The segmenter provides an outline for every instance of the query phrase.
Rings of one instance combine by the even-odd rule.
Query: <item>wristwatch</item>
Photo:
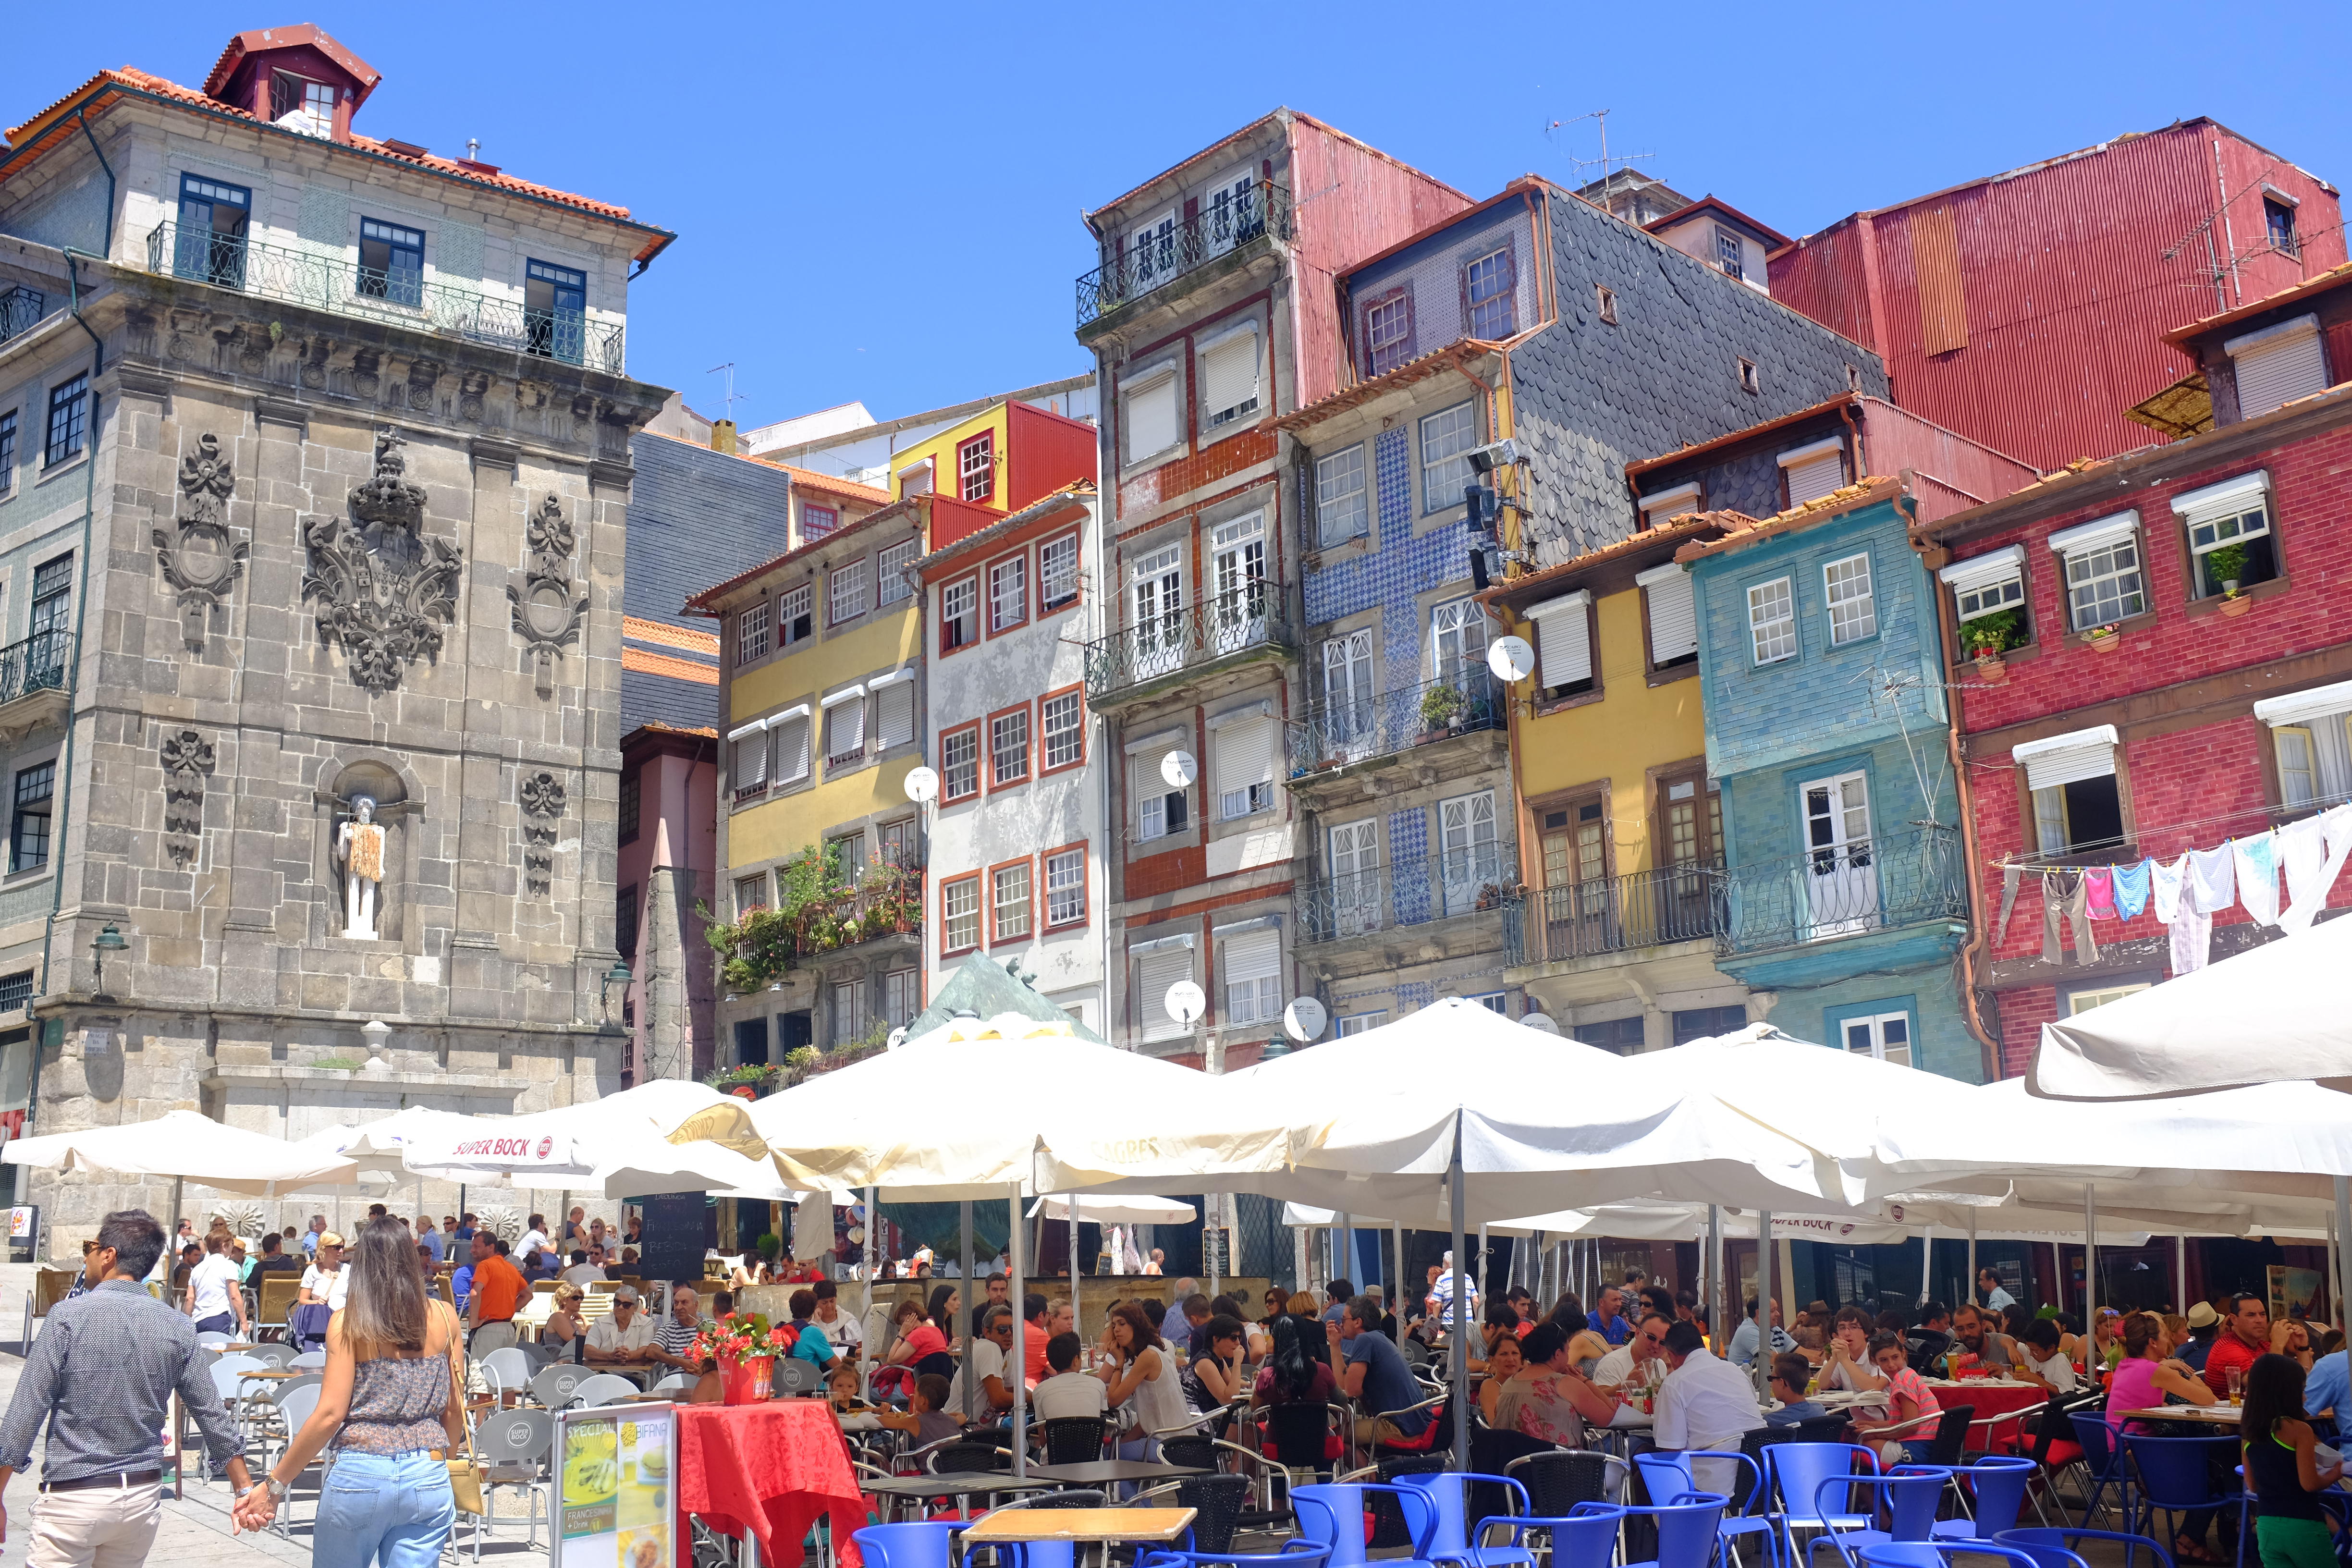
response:
[[[271,1472],[265,1471],[257,1484],[267,1489],[273,1502],[281,1501],[286,1498],[289,1489],[287,1484],[279,1482]]]

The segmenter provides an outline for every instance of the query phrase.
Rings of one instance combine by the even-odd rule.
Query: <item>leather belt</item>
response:
[[[132,1486],[156,1484],[161,1481],[161,1468],[152,1468],[144,1470],[85,1477],[53,1482],[44,1481],[39,1489],[44,1493],[105,1488],[126,1489]]]

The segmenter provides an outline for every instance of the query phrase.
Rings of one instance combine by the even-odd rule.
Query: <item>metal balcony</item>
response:
[[[1296,637],[1282,612],[1283,601],[1278,585],[1255,578],[1193,605],[1158,614],[1086,646],[1087,689],[1091,704],[1125,700],[1251,653],[1295,647]]]
[[[624,329],[620,324],[591,321],[577,310],[531,308],[519,300],[458,289],[403,269],[384,270],[359,267],[350,253],[297,251],[166,221],[148,235],[148,269],[152,272],[615,374],[625,374]]]
[[[1738,867],[1724,873],[1724,928],[1717,935],[1719,954],[1748,953],[1843,938],[1936,920],[1967,920],[1969,913],[1969,886],[1958,829],[1933,825]]]
[[[1290,730],[1291,776],[1295,779],[1395,754],[1454,735],[1503,729],[1507,723],[1507,690],[1483,665],[1454,671],[1427,683],[1360,699],[1325,701],[1312,706],[1305,721]]]
[[[44,292],[21,285],[0,289],[0,342],[5,342],[30,329],[44,318],[46,300]]]
[[[1147,296],[1205,265],[1268,236],[1286,241],[1292,237],[1292,206],[1288,191],[1264,180],[1237,200],[1220,198],[1198,214],[1131,237],[1112,261],[1076,279],[1076,325],[1081,331],[1102,317]]]
[[[1513,842],[1501,840],[1302,885],[1295,898],[1299,943],[1333,942],[1486,913],[1501,920],[1517,879],[1517,855]]]
[[[70,685],[73,637],[70,629],[43,630],[22,641],[0,647],[0,705],[42,692],[68,690]]]
[[[1525,938],[1528,962],[1555,963],[1721,936],[1726,925],[1725,872],[1722,868],[1691,865],[1633,873],[1529,891]]]

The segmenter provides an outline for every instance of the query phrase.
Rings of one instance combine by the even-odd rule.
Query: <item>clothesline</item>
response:
[[[2231,839],[2212,849],[2189,850],[2169,863],[2148,858],[2123,866],[2032,866],[2013,860],[2001,863],[2002,889],[1993,942],[2002,942],[2024,877],[2032,875],[2040,880],[2043,924],[2042,958],[2054,964],[2064,962],[2060,923],[2070,929],[2077,962],[2086,964],[2098,961],[2095,921],[2133,919],[2150,908],[2171,932],[2171,972],[2176,975],[2204,967],[2209,959],[2211,917],[2237,906],[2256,923],[2299,934],[2315,921],[2352,851],[2352,802],[2277,829]],[[2287,900],[2283,909],[2279,886],[2284,873]]]
[[[2141,840],[2250,817],[2266,817],[2284,810],[2310,810],[2320,814],[2336,805],[2352,802],[2352,795],[2330,795],[2289,805],[2256,805],[2168,823],[2134,826],[2130,837]],[[1987,859],[1985,865],[1996,869],[2014,863],[2032,868],[2035,859],[2012,853]],[[1971,763],[1970,766],[2013,776],[2018,769],[2009,763],[1994,764]],[[2051,862],[2047,869],[2079,868],[2066,864]]]

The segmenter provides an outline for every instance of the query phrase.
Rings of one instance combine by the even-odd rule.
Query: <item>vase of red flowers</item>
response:
[[[774,1359],[790,1352],[795,1336],[790,1326],[774,1327],[764,1314],[735,1312],[707,1325],[697,1337],[694,1347],[698,1359],[717,1362],[722,1379],[724,1403],[730,1405],[763,1403],[772,1396]]]

